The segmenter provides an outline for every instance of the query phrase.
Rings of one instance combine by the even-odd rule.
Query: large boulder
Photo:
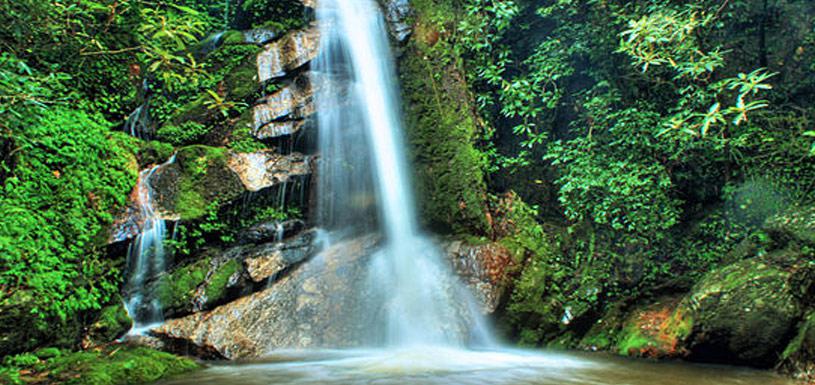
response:
[[[685,343],[690,359],[701,361],[746,364],[763,367],[773,366],[789,340],[801,313],[800,307],[788,284],[791,273],[768,258],[756,257],[733,264],[707,274],[694,288],[678,311],[683,311],[687,320],[692,326]]]
[[[275,348],[339,347],[356,345],[367,332],[364,327],[369,324],[362,319],[370,315],[363,303],[368,293],[357,292],[364,279],[368,260],[377,243],[377,237],[369,236],[334,245],[273,283],[265,290],[246,296],[207,312],[196,313],[183,318],[171,320],[153,330],[153,334],[167,341],[170,346],[204,355],[233,359],[259,357]]]
[[[313,230],[303,232],[287,239],[256,245],[246,245],[233,247],[225,250],[211,250],[198,258],[180,265],[148,282],[145,292],[156,297],[161,305],[165,318],[178,317],[201,311],[210,309],[262,288],[264,282],[275,275],[312,256],[315,250],[314,240],[317,234]]]

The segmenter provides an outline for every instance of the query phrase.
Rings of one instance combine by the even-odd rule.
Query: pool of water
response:
[[[676,362],[652,362],[644,360],[632,360],[600,354],[538,352],[515,350],[487,351],[467,351],[439,348],[415,348],[402,350],[344,350],[294,351],[276,352],[261,361],[237,363],[216,363],[203,370],[158,383],[164,385],[246,385],[297,384],[450,384],[611,385],[790,385],[796,382],[770,372],[735,367],[704,365]]]

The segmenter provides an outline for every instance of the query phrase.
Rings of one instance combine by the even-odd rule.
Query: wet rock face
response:
[[[284,221],[270,221],[254,225],[243,231],[238,236],[238,241],[243,244],[250,243],[254,243],[275,242],[291,236],[305,228],[305,223],[300,220],[288,220]]]
[[[288,73],[301,67],[314,59],[317,55],[319,48],[319,34],[316,27],[308,28],[310,29],[294,31],[279,39],[264,46],[262,51],[257,55],[258,80],[262,83],[272,79],[283,77]]]
[[[454,241],[444,245],[445,254],[454,271],[471,290],[481,306],[485,314],[493,313],[499,304],[507,286],[507,271],[512,263],[511,253],[504,247],[498,244],[492,243],[480,245],[469,245],[460,241]]]
[[[359,283],[364,281],[368,258],[376,247],[376,237],[370,236],[341,243],[333,246],[270,285],[267,289],[239,299],[208,312],[197,313],[184,318],[171,320],[151,332],[157,336],[175,346],[229,359],[261,357],[272,349],[334,346],[343,347],[356,345],[362,336],[369,331],[361,329],[368,324],[359,318],[368,316],[361,302],[369,292],[355,296]]]
[[[408,18],[413,14],[408,0],[384,0],[383,5],[385,9],[386,19],[388,23],[389,31],[394,39],[399,43],[404,43],[412,33],[412,26],[408,22]]]
[[[314,231],[305,231],[286,239],[258,245],[237,246],[221,251],[217,250],[211,251],[156,278],[147,284],[146,292],[158,299],[162,306],[164,318],[178,317],[209,309],[259,289],[256,284],[263,282],[307,259],[315,253],[314,241],[316,237]]]
[[[281,155],[271,150],[265,150],[252,153],[232,153],[228,161],[228,166],[239,178],[245,190],[254,192],[280,184],[289,182],[295,178],[302,178],[311,174],[310,162],[308,157],[298,153],[293,153],[286,155]]]
[[[314,114],[315,110],[314,103],[314,94],[308,78],[304,76],[299,76],[276,92],[261,99],[258,104],[253,107],[252,113],[253,117],[252,132],[255,137],[262,140],[274,138],[295,133],[304,125],[306,119]]]

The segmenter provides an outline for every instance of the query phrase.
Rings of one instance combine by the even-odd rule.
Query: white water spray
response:
[[[317,14],[321,35],[320,53],[313,66],[320,135],[321,159],[318,190],[319,223],[333,233],[334,238],[377,230],[385,236],[384,248],[372,258],[367,292],[376,293],[369,310],[381,314],[370,327],[373,343],[399,347],[419,345],[460,346],[489,343],[490,336],[472,297],[442,261],[440,251],[419,232],[404,152],[399,103],[385,24],[374,0],[321,0]]]

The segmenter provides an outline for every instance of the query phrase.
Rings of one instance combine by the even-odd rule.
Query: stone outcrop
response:
[[[252,108],[252,133],[257,138],[263,140],[292,134],[300,130],[305,123],[305,119],[313,115],[315,111],[312,88],[307,77],[302,76],[295,79],[276,92],[263,98]]]
[[[308,63],[316,57],[319,49],[319,36],[318,29],[313,26],[310,29],[294,31],[264,46],[262,51],[257,56],[258,81],[262,83],[269,80],[282,77]]]
[[[262,283],[289,268],[309,258],[315,251],[314,241],[316,236],[314,231],[304,231],[287,239],[256,245],[246,245],[233,247],[225,250],[210,250],[197,258],[179,266],[149,282],[145,291],[155,296],[161,304],[165,318],[171,318],[211,309],[218,305],[225,303],[263,287],[255,284]]]
[[[385,0],[383,3],[386,19],[388,23],[389,31],[394,40],[399,43],[404,43],[412,33],[412,26],[408,22],[409,18],[413,13],[408,0]]]
[[[507,277],[508,271],[512,264],[511,253],[504,247],[496,243],[490,243],[479,245],[469,245],[461,241],[453,241],[444,245],[445,256],[452,265],[453,270],[470,289],[481,305],[483,313],[493,313],[499,305],[508,283]]]
[[[335,245],[316,256],[287,275],[281,277],[264,290],[239,299],[208,312],[200,312],[183,318],[171,320],[153,330],[153,334],[167,341],[169,345],[192,350],[203,354],[231,359],[249,358],[262,356],[271,349],[333,346],[338,347],[353,345],[367,330],[360,330],[366,323],[359,318],[369,315],[361,302],[365,295],[356,296],[357,286],[364,281],[367,260],[376,245],[376,237],[366,237]]]
[[[242,183],[245,190],[253,192],[291,181],[295,178],[302,178],[308,176],[311,172],[309,157],[298,153],[293,153],[286,155],[282,155],[270,150],[251,153],[231,153],[227,163],[228,167],[236,174]]]
[[[254,225],[242,231],[238,236],[238,242],[244,244],[249,243],[253,243],[257,244],[261,243],[278,241],[291,236],[305,228],[305,223],[301,220],[288,220],[282,221],[274,220]]]

